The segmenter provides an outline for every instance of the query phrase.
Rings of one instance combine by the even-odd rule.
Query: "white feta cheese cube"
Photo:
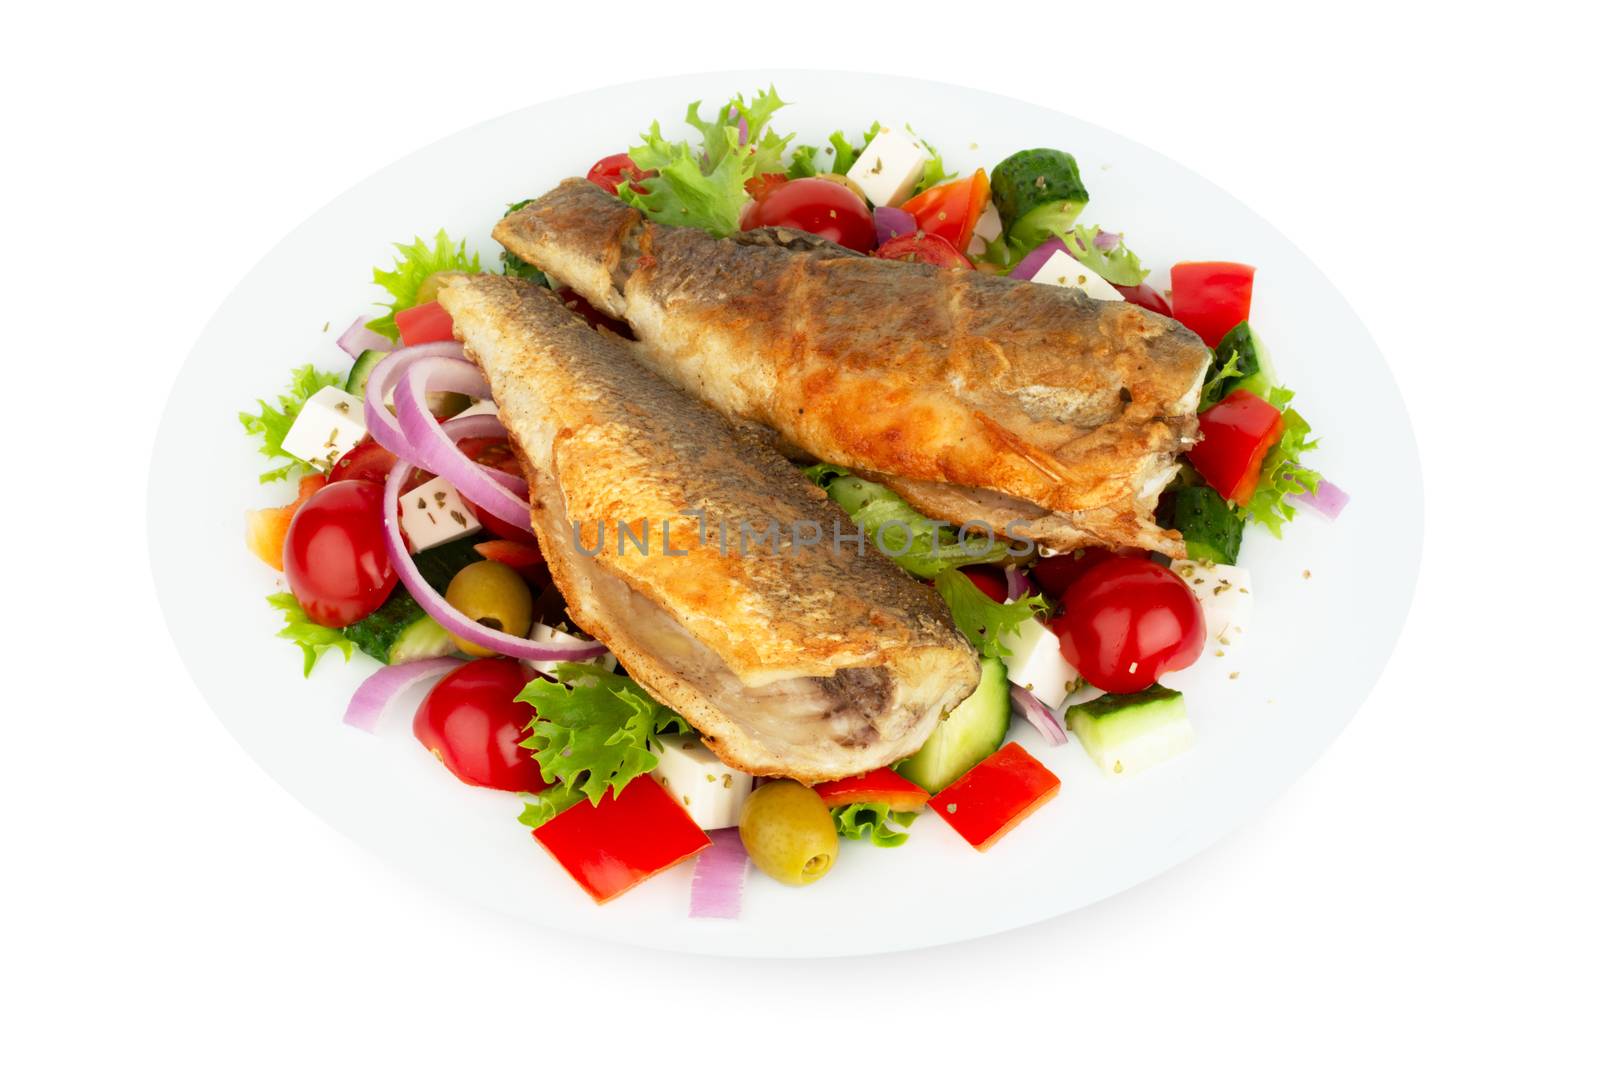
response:
[[[1110,301],[1122,301],[1123,297],[1112,285],[1064,251],[1058,249],[1045,262],[1031,280],[1037,283],[1079,289],[1094,299]]]
[[[985,242],[992,242],[1001,235],[1003,228],[1002,220],[997,208],[992,201],[986,207],[978,219],[974,230],[975,236],[982,238]]]
[[[499,411],[493,400],[487,398],[477,400],[451,419],[457,419],[480,415],[490,415],[498,417]]]
[[[400,497],[401,526],[414,553],[478,533],[483,528],[472,510],[446,480],[436,477]]]
[[[1069,693],[1078,688],[1082,681],[1080,674],[1062,655],[1057,635],[1036,618],[1030,618],[1022,624],[1018,633],[1005,635],[1005,644],[1012,654],[1002,658],[1010,681],[1026,689],[1051,708],[1059,708]]]
[[[281,444],[285,452],[321,470],[327,470],[361,441],[366,433],[362,400],[331,384],[323,388],[308,399]]]
[[[561,644],[581,644],[588,643],[583,639],[558,630],[539,622],[534,622],[529,637],[532,641]],[[535,670],[554,679],[558,667],[562,661],[529,659],[524,661]],[[606,670],[614,670],[618,664],[615,656],[607,652],[598,659],[584,662],[594,663]]]
[[[922,176],[926,162],[931,158],[919,139],[900,129],[883,127],[871,140],[849,169],[846,176],[877,206],[898,206],[908,198]]]
[[[684,808],[699,827],[709,830],[737,825],[742,807],[753,788],[752,776],[725,766],[697,737],[658,736],[649,743],[661,762],[651,774]]]
[[[1183,578],[1199,600],[1205,619],[1209,651],[1226,650],[1237,646],[1250,621],[1253,599],[1250,592],[1251,582],[1248,570],[1242,567],[1188,560],[1172,562],[1172,570]]]

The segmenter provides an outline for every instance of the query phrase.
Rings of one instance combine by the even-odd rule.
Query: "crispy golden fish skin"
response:
[[[497,224],[495,236],[504,246],[631,325],[639,340],[633,354],[665,377],[729,415],[774,428],[786,447],[875,476],[888,476],[938,516],[960,522],[1016,516],[1036,541],[1056,550],[1087,543],[1156,549],[1181,557],[1183,540],[1152,521],[1155,499],[1177,470],[1175,456],[1195,443],[1199,391],[1211,355],[1199,338],[1180,324],[1127,303],[1096,301],[1075,290],[862,256],[788,231],[754,231],[721,241],[699,230],[656,225],[591,184],[574,178]]]
[[[639,683],[693,724],[726,763],[751,773],[814,782],[848,776],[888,764],[919,749],[942,714],[969,694],[978,682],[978,661],[938,596],[865,544],[833,541],[835,527],[852,536],[857,528],[814,485],[755,436],[631,360],[617,337],[595,331],[544,289],[505,276],[479,275],[449,281],[439,295],[469,355],[483,371],[529,479],[533,526],[573,621],[606,644]]]

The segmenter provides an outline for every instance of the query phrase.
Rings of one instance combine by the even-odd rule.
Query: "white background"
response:
[[[124,1062],[143,1049],[170,1063],[563,1061],[993,1059],[1030,1047],[1053,1063],[1194,1058],[1249,1062],[1594,1062],[1597,932],[1596,582],[1596,246],[1594,29],[1574,5],[1218,4],[951,6],[625,4],[296,5],[83,8],[8,16],[0,73],[4,118],[6,454],[14,458],[3,530],[10,680],[5,695],[0,1055],[15,1063]],[[212,309],[279,236],[344,188],[419,145],[524,104],[637,77],[768,63],[930,76],[1011,94],[1117,129],[1217,181],[1273,222],[1320,264],[1368,323],[1409,401],[1425,464],[1428,534],[1416,605],[1392,664],[1365,708],[1323,760],[1261,818],[1200,858],[1147,885],[1067,918],[970,945],[851,962],[735,963],[628,951],[527,928],[435,896],[373,861],[297,805],[239,751],[192,689],[156,613],[143,541],[146,458],[169,383]]]

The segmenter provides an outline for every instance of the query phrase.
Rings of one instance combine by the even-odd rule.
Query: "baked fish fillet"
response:
[[[451,281],[439,294],[469,355],[483,369],[530,484],[531,523],[574,622],[607,645],[638,683],[693,724],[726,763],[754,774],[821,782],[878,768],[921,748],[940,716],[974,690],[979,662],[937,595],[873,550],[849,541],[836,551],[834,528],[853,534],[856,528],[820,491],[756,436],[632,361],[618,338],[593,330],[545,289],[502,276],[478,275]],[[777,549],[756,539],[776,527]],[[622,523],[636,539],[618,539]]]
[[[1177,470],[1175,457],[1196,440],[1196,409],[1209,352],[1195,334],[1175,322],[1126,303],[1095,301],[1076,290],[862,256],[793,230],[754,231],[721,241],[699,230],[646,223],[638,212],[586,181],[572,179],[499,223],[493,233],[502,245],[633,327],[638,359],[724,413],[776,429],[785,448],[883,478],[924,512],[955,522],[984,521],[997,531],[1015,519],[1035,541],[1059,550],[1091,542],[1184,554],[1182,538],[1155,525],[1151,514],[1158,495]]]

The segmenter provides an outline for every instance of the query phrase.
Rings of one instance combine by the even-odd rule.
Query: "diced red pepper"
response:
[[[830,808],[859,804],[883,804],[891,811],[901,812],[920,811],[929,800],[929,793],[886,767],[858,776],[817,785],[814,790]]]
[[[913,215],[923,232],[943,238],[960,254],[968,247],[978,220],[989,203],[990,185],[986,172],[981,168],[968,178],[949,182],[930,188],[902,205],[903,209]]]
[[[1168,317],[1173,315],[1172,308],[1164,297],[1156,290],[1146,283],[1142,282],[1136,286],[1113,285],[1125,301]]]
[[[1283,435],[1284,425],[1281,412],[1262,398],[1242,388],[1230,393],[1221,401],[1199,415],[1199,424],[1202,438],[1187,455],[1198,473],[1224,498],[1238,505],[1247,504],[1254,493],[1266,454]]]
[[[281,507],[246,511],[246,544],[265,563],[281,571],[284,569],[283,552],[289,526],[296,512],[313,494],[327,483],[328,478],[318,472],[302,477],[299,483],[297,499],[291,504]]]
[[[583,800],[532,831],[533,836],[597,903],[606,902],[643,881],[710,846],[710,839],[692,820],[681,805],[650,777],[639,777],[628,783],[619,795],[608,792],[597,806]]]
[[[490,540],[477,543],[473,546],[478,553],[486,559],[502,563],[521,574],[524,578],[533,579],[547,585],[549,581],[549,573],[538,545],[520,541],[502,540]]]
[[[978,764],[931,800],[931,808],[977,850],[986,851],[1020,822],[1059,791],[1060,779],[1035,759],[1019,743],[1011,742]]]
[[[1249,319],[1255,267],[1229,262],[1188,262],[1175,265],[1171,271],[1171,315],[1199,335],[1206,345],[1214,348],[1228,331]]]
[[[407,347],[430,342],[453,340],[453,322],[448,312],[435,300],[396,313],[394,318],[402,344]]]

